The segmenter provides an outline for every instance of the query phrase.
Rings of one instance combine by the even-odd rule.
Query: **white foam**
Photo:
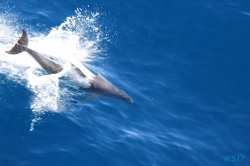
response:
[[[28,78],[27,76],[28,82],[28,88],[34,92],[34,96],[33,98],[30,106],[33,111],[38,112],[42,110],[46,111],[48,110],[57,112],[58,110],[58,103],[59,97],[60,97],[58,93],[59,91],[59,83],[58,76],[57,74],[45,75],[38,76],[32,72],[36,72],[34,70],[30,69],[28,71],[27,69]]]

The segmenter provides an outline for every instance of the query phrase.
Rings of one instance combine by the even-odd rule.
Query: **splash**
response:
[[[53,75],[46,75],[38,64],[27,53],[23,53],[16,55],[9,55],[4,52],[9,49],[10,49],[19,38],[21,34],[22,25],[18,24],[18,20],[14,19],[17,17],[5,12],[0,15],[0,74],[4,74],[10,79],[29,89],[34,94],[30,98],[30,108],[34,114],[30,130],[34,130],[34,124],[41,120],[41,115],[46,111],[60,112],[66,109],[65,106],[68,104],[61,104],[69,102],[73,95],[78,95],[77,93],[65,91],[65,87],[59,87],[59,76],[55,74]],[[76,62],[79,64],[92,61],[102,52],[101,45],[102,41],[107,40],[107,35],[101,31],[101,26],[97,23],[100,16],[100,12],[91,12],[82,8],[76,8],[74,16],[67,17],[65,21],[61,25],[54,27],[46,34],[32,31],[31,29],[26,29],[30,37],[29,43],[29,47],[36,51],[65,65],[70,62]]]

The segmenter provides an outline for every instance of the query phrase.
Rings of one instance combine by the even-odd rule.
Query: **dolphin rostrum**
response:
[[[108,97],[118,99],[126,102],[132,104],[134,103],[134,100],[123,91],[118,88],[111,83],[102,76],[100,75],[96,75],[96,77],[93,73],[83,66],[81,68],[71,64],[71,69],[75,72],[72,74],[77,74],[78,78],[80,78],[84,81],[80,81],[81,84],[79,89],[89,92],[102,95]],[[60,64],[48,58],[33,50],[29,48],[28,47],[28,36],[25,30],[23,28],[23,32],[21,37],[11,50],[7,51],[6,52],[6,53],[11,54],[18,54],[24,51],[25,51],[32,56],[43,69],[49,74],[55,74],[59,73],[63,71],[63,65]],[[69,76],[69,78],[74,78],[73,76],[71,77]],[[67,73],[68,76],[70,73]],[[78,82],[79,83],[79,79]]]

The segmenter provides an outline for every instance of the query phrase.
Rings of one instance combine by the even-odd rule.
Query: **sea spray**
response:
[[[35,124],[41,120],[43,114],[47,111],[58,112],[66,110],[67,103],[71,102],[74,95],[79,95],[78,92],[68,90],[65,85],[61,85],[59,79],[60,76],[56,74],[52,75],[47,75],[41,68],[35,60],[25,52],[17,55],[9,55],[4,52],[13,47],[13,46],[21,35],[22,26],[16,20],[20,17],[6,13],[0,16],[0,74],[6,75],[10,80],[20,84],[28,89],[32,92],[32,96],[30,96],[30,108],[33,113],[33,118],[30,130],[34,129]],[[35,50],[49,58],[50,58],[60,63],[65,66],[70,62],[75,62],[80,65],[85,62],[89,62],[99,58],[96,57],[103,51],[101,43],[107,39],[107,34],[101,30],[101,25],[97,22],[100,16],[100,12],[91,12],[84,8],[77,8],[74,16],[67,17],[65,21],[61,25],[52,28],[48,33],[44,33],[33,31],[31,29],[26,29],[29,36],[29,48]]]

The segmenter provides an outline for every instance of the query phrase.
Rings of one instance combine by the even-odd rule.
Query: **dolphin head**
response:
[[[86,91],[92,92],[95,93],[106,96],[112,98],[118,99],[126,102],[130,104],[133,104],[134,102],[134,100],[123,91],[118,88],[111,83],[102,76],[100,75],[98,75],[90,82],[91,86],[90,88],[80,88]]]
[[[111,95],[111,98],[113,95],[113,98],[119,99],[124,101],[130,104],[133,104],[134,102],[134,100],[123,91],[119,89],[117,91],[113,91]]]

